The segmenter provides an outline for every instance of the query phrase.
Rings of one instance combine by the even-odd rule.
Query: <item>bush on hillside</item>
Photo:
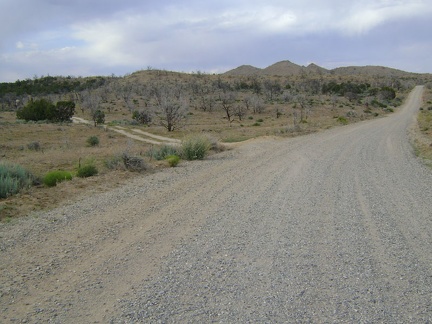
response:
[[[34,176],[28,171],[19,165],[5,162],[0,162],[0,198],[6,198],[12,195],[17,194],[21,189],[27,188],[31,186],[34,180]]]
[[[207,154],[211,146],[211,145],[207,137],[201,135],[192,136],[188,137],[182,141],[182,157],[187,160],[202,160]]]
[[[98,174],[98,171],[95,165],[91,164],[87,164],[78,168],[77,173],[76,175],[79,177],[84,178],[93,176]]]
[[[69,180],[73,179],[71,173],[67,171],[56,170],[50,172],[46,174],[43,180],[43,182],[46,186],[51,187],[55,186],[59,183],[63,181]]]

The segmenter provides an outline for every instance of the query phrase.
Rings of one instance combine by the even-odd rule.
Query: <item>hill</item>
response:
[[[394,77],[400,77],[418,75],[420,74],[408,72],[392,68],[381,66],[356,66],[340,67],[330,70],[324,68],[312,63],[306,67],[298,65],[287,60],[284,60],[271,65],[263,69],[257,68],[250,65],[244,65],[224,73],[224,75],[241,76],[257,75],[266,76],[296,76],[304,73],[309,74],[328,74],[344,76],[362,75],[365,76]]]

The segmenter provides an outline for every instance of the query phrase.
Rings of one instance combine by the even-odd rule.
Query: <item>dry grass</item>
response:
[[[107,190],[127,181],[138,174],[125,171],[108,169],[105,165],[106,161],[126,151],[132,155],[144,157],[150,145],[129,139],[121,134],[84,124],[74,124],[18,123],[13,112],[0,112],[0,158],[23,166],[39,177],[52,170],[65,170],[75,173],[79,163],[91,160],[95,163],[99,171],[99,176],[82,179],[75,176],[72,181],[64,182],[53,188],[47,188],[43,186],[36,186],[16,196],[0,200],[0,219],[8,219],[12,217],[29,214],[33,211],[48,209],[94,191]],[[336,106],[331,103],[330,98],[316,96],[306,123],[294,125],[294,113],[299,111],[293,104],[278,102],[268,105],[262,114],[247,113],[240,121],[233,122],[230,127],[222,111],[217,109],[212,112],[205,112],[191,107],[185,126],[177,131],[169,133],[161,126],[141,126],[121,125],[127,129],[138,128],[154,134],[181,139],[190,134],[203,133],[220,142],[232,143],[262,136],[294,136],[322,130],[341,125],[337,117],[344,116],[350,123],[381,116],[386,113],[377,107],[369,113],[364,113],[365,107],[350,102],[344,98],[339,98]],[[114,108],[106,114],[106,124],[115,121],[126,120],[131,121],[131,114],[121,102],[116,102]],[[91,136],[97,136],[101,143],[95,147],[89,147],[86,140]],[[88,112],[77,109],[76,116],[91,119]],[[38,141],[41,150],[31,150],[28,145]],[[132,80],[143,76],[138,74],[130,76]],[[153,164],[153,169],[167,166]],[[280,118],[276,114],[277,110],[281,113]],[[186,78],[180,73],[178,78]]]
[[[417,122],[418,124],[414,131],[415,131],[414,138],[414,144],[417,155],[425,160],[427,164],[432,166],[432,90],[426,88],[425,90],[422,107],[417,116]]]
[[[62,183],[50,189],[43,186],[36,186],[18,195],[0,201],[0,219],[27,214],[32,211],[50,208],[62,203],[66,200],[77,198],[89,190],[105,190],[113,187],[136,175],[121,169],[117,170],[110,170],[105,165],[105,161],[118,155],[127,150],[132,154],[139,155],[145,153],[150,146],[129,140],[122,135],[91,126],[80,124],[29,124],[16,123],[15,114],[3,111],[0,115],[0,159],[22,165],[36,176],[42,178],[47,172],[55,170],[65,170],[75,173],[80,161],[84,163],[90,159],[95,163],[100,173],[97,177],[82,179],[75,176],[72,181]],[[88,146],[86,139],[91,136],[98,136],[100,140],[100,145],[95,147]],[[28,149],[28,143],[39,142],[40,150]]]

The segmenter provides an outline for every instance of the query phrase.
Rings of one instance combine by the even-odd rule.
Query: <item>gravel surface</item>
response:
[[[137,179],[128,185],[37,216],[0,228],[0,322],[105,323],[330,323],[429,323],[432,319],[432,173],[414,157],[406,131],[419,107],[423,88],[416,86],[402,110],[389,117],[334,129],[322,133],[291,139],[256,140],[202,162],[189,162],[163,172]]]

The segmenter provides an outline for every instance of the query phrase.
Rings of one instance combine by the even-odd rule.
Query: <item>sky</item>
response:
[[[182,1],[170,0],[0,0],[0,83],[50,75],[77,76],[112,75],[121,76],[148,68],[185,72],[221,73],[245,64],[263,68],[283,60],[306,66],[311,62],[328,69],[345,66],[381,65],[411,72],[432,73],[432,0],[265,0],[217,0],[213,1],[195,0]]]

